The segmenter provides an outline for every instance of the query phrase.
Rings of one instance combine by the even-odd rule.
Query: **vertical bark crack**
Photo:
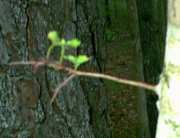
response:
[[[28,51],[28,59],[29,61],[32,57],[31,58],[32,51],[31,53],[33,46],[34,48],[33,44],[34,45],[33,41],[32,26],[31,11],[30,6],[28,3],[25,9],[26,17],[27,17],[26,30],[26,38],[27,46],[26,44]]]

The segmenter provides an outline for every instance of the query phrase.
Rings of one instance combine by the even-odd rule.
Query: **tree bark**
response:
[[[57,30],[60,34],[60,36],[69,39],[76,37],[82,40],[82,48],[75,52],[68,51],[74,53],[86,53],[94,59],[86,68],[90,68],[93,64],[93,70],[100,70],[101,65],[99,61],[100,60],[101,50],[100,46],[103,42],[103,37],[104,17],[99,17],[104,8],[102,5],[100,8],[95,0],[90,1],[78,0],[27,0],[23,1],[9,0],[1,0],[0,5],[0,88],[0,137],[4,138],[5,137],[11,138],[16,137],[20,138],[24,137],[41,138],[47,137],[48,138],[95,138],[93,137],[104,138],[109,137],[109,130],[107,118],[107,111],[106,96],[104,92],[103,85],[100,80],[88,80],[90,79],[81,80],[78,78],[71,82],[67,87],[62,90],[60,94],[52,105],[50,105],[50,99],[53,94],[53,90],[61,81],[67,77],[67,74],[60,73],[51,69],[45,67],[40,69],[36,72],[33,72],[33,68],[28,66],[8,68],[7,63],[14,61],[22,61],[37,60],[43,57],[45,57],[49,42],[47,40],[47,33],[52,30]],[[54,50],[53,57],[56,58],[58,53]],[[88,86],[83,86],[81,82],[88,82]],[[99,1],[100,4],[103,0]]]
[[[112,74],[119,77],[124,77],[130,79],[140,80],[144,81],[143,73],[142,50],[140,40],[139,20],[138,20],[136,0],[124,0],[122,1],[109,1],[109,5],[110,9],[109,9],[111,17],[111,24],[108,30],[110,35],[112,35],[111,39],[108,40],[106,49],[107,56],[105,69],[108,74]],[[112,124],[112,133],[113,137],[121,137],[142,138],[146,137],[146,138],[150,137],[146,105],[146,99],[145,92],[141,89],[128,87],[117,84],[117,85],[110,82],[106,82],[108,91],[109,89],[110,101],[109,99],[110,105],[110,117]]]
[[[141,0],[136,0],[137,2],[138,10],[139,26],[140,30],[141,42],[143,61],[143,70],[145,83],[146,82],[153,84],[157,84],[159,82],[159,78],[161,71],[162,73],[163,66],[165,46],[166,26],[166,1],[162,0],[155,1],[153,0],[145,0],[147,1]],[[156,134],[156,126],[157,122],[158,112],[156,105],[157,99],[158,101],[158,97],[155,93],[148,91],[146,91],[147,104],[147,108],[148,114],[151,137],[154,138]]]
[[[127,0],[128,13],[130,20],[136,24],[129,24],[130,29],[132,34],[131,34],[134,39],[135,43],[136,42],[135,46],[136,48],[136,57],[137,57],[136,61],[136,65],[137,71],[136,75],[138,79],[144,81],[143,63],[142,49],[141,44],[140,30],[139,25],[139,20],[138,16],[137,5],[136,0]],[[140,138],[148,138],[152,137],[150,135],[149,122],[147,113],[147,109],[146,105],[147,103],[146,98],[145,91],[141,89],[137,89],[140,91],[137,91],[138,95],[138,104],[137,108],[138,114],[138,124],[137,137]]]

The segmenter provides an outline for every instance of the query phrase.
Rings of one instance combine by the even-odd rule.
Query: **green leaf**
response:
[[[80,46],[81,42],[81,41],[77,39],[73,39],[68,41],[67,40],[67,45],[73,48],[76,48]]]
[[[82,64],[88,61],[90,59],[85,55],[79,55],[77,58],[77,62],[78,64]]]
[[[56,31],[52,31],[48,33],[48,38],[52,43],[52,45],[58,45],[58,44],[60,40],[58,34]]]
[[[60,39],[62,40],[58,43],[62,46],[65,46],[66,44],[66,43],[65,39]]]
[[[69,55],[68,56],[64,56],[64,60],[65,59],[73,63],[74,64],[76,64],[77,60],[76,62],[77,58],[75,56]]]
[[[88,61],[90,59],[85,55],[81,55],[77,56],[67,55],[69,56],[64,56],[64,58],[74,64],[75,69],[76,69],[82,64]]]

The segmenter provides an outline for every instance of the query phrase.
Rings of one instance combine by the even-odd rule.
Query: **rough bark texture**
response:
[[[30,66],[8,68],[6,64],[13,61],[21,61],[36,60],[45,56],[48,45],[47,36],[48,31],[52,30],[57,30],[61,36],[67,39],[77,37],[81,39],[83,47],[76,52],[81,53],[82,51],[93,57],[93,59],[90,64],[84,68],[88,68],[93,65],[93,70],[100,70],[101,66],[99,62],[101,53],[104,50],[101,50],[100,46],[103,42],[103,33],[104,19],[102,15],[104,10],[103,6],[98,6],[104,4],[102,0],[97,2],[94,0],[89,1],[83,0],[36,0],[1,0],[0,3],[0,83],[0,138],[11,138],[15,137],[22,138],[28,137],[39,138],[94,138],[92,137],[104,138],[109,137],[109,132],[107,120],[107,105],[106,96],[104,92],[103,85],[99,80],[92,80],[86,79],[81,80],[77,78],[73,81],[67,87],[63,89],[52,106],[49,103],[54,89],[60,81],[66,78],[67,75],[47,68],[41,68],[35,74]],[[54,52],[54,56],[59,53]]]
[[[140,30],[141,42],[143,57],[144,77],[145,81],[152,84],[156,84],[159,82],[159,78],[160,74],[162,71],[164,55],[166,30],[166,0],[159,0],[157,1],[153,0],[135,0],[137,1],[138,9],[139,20]],[[157,121],[158,113],[156,106],[156,102],[158,98],[156,94],[151,92],[147,92],[146,96],[147,98],[147,105],[149,120],[149,125],[151,132],[151,134],[152,138],[155,137],[156,129],[156,125]]]
[[[137,72],[136,75],[137,79],[144,81],[144,77],[143,66],[144,68],[143,61],[143,56],[141,42],[141,37],[139,24],[139,20],[137,20],[141,17],[138,17],[138,13],[136,0],[127,0],[127,4],[129,8],[128,7],[128,11],[131,21],[135,23],[135,25],[130,25],[130,28],[132,33],[132,37],[134,37],[134,41],[136,41],[135,47],[136,49],[136,58],[137,58],[135,63],[136,63]],[[147,108],[146,104],[147,104],[146,98],[145,91],[141,89],[137,89],[140,90],[137,92],[138,96],[138,103],[137,110],[139,115],[137,119],[138,119],[139,124],[138,126],[139,128],[137,132],[137,137],[140,138],[151,138],[149,126],[149,122],[147,112]]]
[[[137,8],[135,0],[109,0],[109,7],[106,8],[110,11],[109,12],[106,19],[110,19],[110,21],[107,26],[108,26],[106,37],[107,37],[106,50],[106,62],[105,69],[106,73],[116,76],[135,80],[139,80],[143,81],[143,73],[142,56],[142,52],[140,42],[140,38],[138,22]],[[146,103],[146,99],[144,91],[141,89],[123,85],[121,85],[111,82],[106,82],[109,96],[110,112],[110,117],[112,128],[112,134],[114,138],[150,138],[149,131],[148,120],[147,116]]]

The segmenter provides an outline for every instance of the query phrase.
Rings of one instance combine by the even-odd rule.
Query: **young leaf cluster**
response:
[[[50,55],[55,48],[60,47],[60,55],[59,60],[60,64],[63,64],[63,60],[66,60],[72,63],[73,64],[75,69],[79,69],[77,68],[84,63],[85,63],[90,59],[85,55],[80,55],[76,56],[72,55],[66,55],[65,50],[68,48],[77,48],[79,47],[81,43],[80,40],[76,39],[77,38],[69,40],[61,39],[59,37],[58,33],[55,31],[51,31],[53,32],[49,32],[48,37],[48,38],[51,42],[51,44],[48,49],[47,54],[47,59],[48,59]]]

